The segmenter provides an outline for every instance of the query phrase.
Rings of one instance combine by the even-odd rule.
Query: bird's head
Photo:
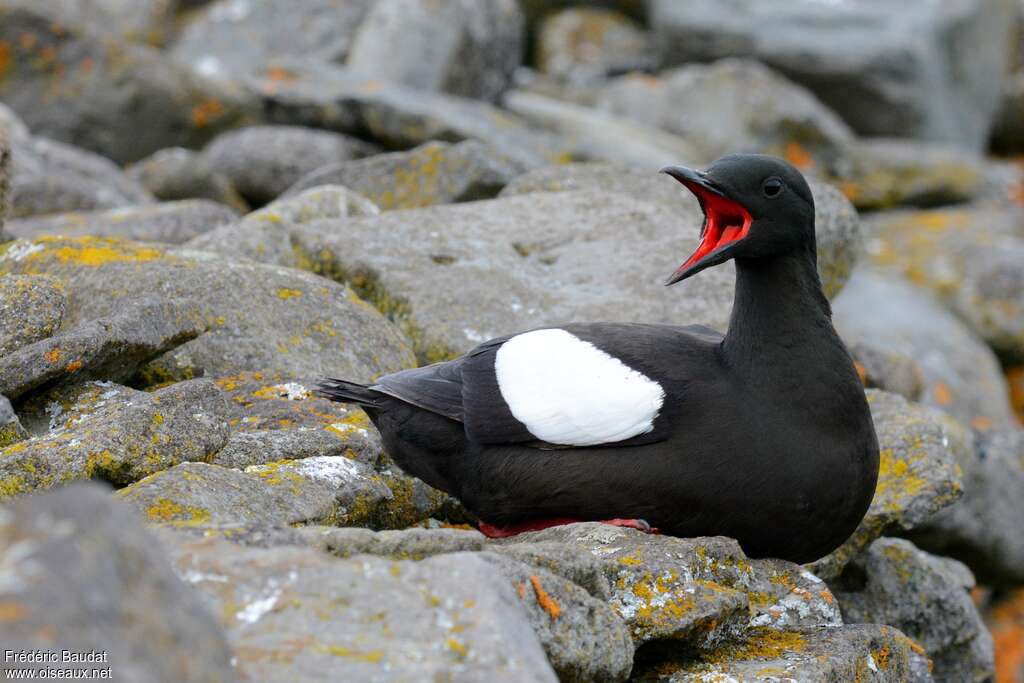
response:
[[[694,254],[681,265],[665,284],[675,284],[707,268],[734,258],[741,259],[767,258],[808,249],[814,254],[814,203],[810,188],[800,171],[781,159],[766,155],[738,154],[719,158],[705,172],[680,166],[665,167],[662,171],[676,179],[696,196],[705,215],[700,244]]]

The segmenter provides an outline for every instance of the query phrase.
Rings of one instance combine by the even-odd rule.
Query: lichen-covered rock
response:
[[[513,72],[522,62],[525,38],[525,20],[516,0],[377,0],[355,34],[347,62],[351,69],[369,78],[398,83],[417,88],[494,101],[507,86]]]
[[[858,142],[849,149],[849,164],[829,175],[859,210],[881,210],[903,205],[924,207],[961,202],[975,198],[983,189],[984,176],[981,159],[962,149],[906,139],[873,139]]]
[[[344,558],[360,555],[372,555],[399,560],[421,560],[427,557],[448,553],[477,551],[489,549],[486,537],[472,529],[433,529],[417,528],[377,531],[361,528],[343,528],[308,526],[295,530],[295,538],[290,542],[316,548]]]
[[[215,171],[209,162],[197,152],[179,146],[160,150],[128,166],[125,171],[128,176],[140,184],[158,200],[171,201],[197,198],[210,200],[226,205],[242,213],[249,212],[249,207],[227,177]]]
[[[238,431],[234,432],[223,449],[212,459],[212,464],[239,469],[287,460],[294,460],[317,457],[347,456],[351,449],[350,443],[339,438],[325,429],[305,427],[296,428]]]
[[[54,214],[18,219],[9,222],[6,229],[15,238],[30,239],[46,235],[117,237],[135,240],[179,244],[222,225],[234,222],[240,216],[234,209],[214,201],[193,199],[168,202],[138,207],[129,207],[100,211]]]
[[[889,528],[909,530],[923,523],[939,511],[957,501],[963,493],[959,461],[974,450],[972,433],[941,412],[908,402],[902,396],[868,389],[867,396],[880,446],[880,469],[874,498],[863,520],[848,540],[829,555],[810,565],[812,572],[828,580],[837,576],[848,563]]]
[[[276,198],[301,178],[323,167],[363,157],[376,151],[373,146],[360,140],[334,132],[296,126],[252,126],[221,134],[203,149],[201,157],[215,172],[226,176],[247,201],[256,205],[262,205]]]
[[[0,394],[0,449],[21,441],[28,438],[28,433],[22,425],[9,400]]]
[[[687,539],[653,535],[596,523],[565,525],[527,534],[497,544],[502,551],[520,546],[525,550],[532,545],[558,543],[580,555],[596,557],[611,587],[609,603],[628,624],[635,645],[670,639],[700,650],[715,646],[725,637],[734,637],[750,628],[790,629],[811,626],[840,624],[839,611],[823,581],[796,565],[780,560],[748,560],[735,541],[722,537]],[[565,555],[557,554],[535,563],[560,575]],[[529,561],[529,555],[519,555],[517,559]],[[534,557],[545,557],[540,548]]]
[[[791,681],[799,683],[931,683],[927,659],[916,643],[894,628],[872,624],[799,631],[780,632],[765,630],[740,640],[726,643],[698,659],[657,660],[643,666],[632,678],[639,683],[698,683],[744,681]]]
[[[941,409],[974,428],[1008,428],[1017,424],[1009,405],[1006,383],[994,354],[964,323],[945,309],[926,292],[898,278],[885,275],[865,268],[857,271],[833,303],[833,320],[845,343],[855,346],[862,341],[912,359],[921,370],[925,386],[920,402]]]
[[[157,290],[164,299],[195,305],[211,327],[208,332],[145,365],[141,381],[153,383],[205,374],[216,377],[246,370],[282,373],[288,377],[339,376],[362,380],[413,365],[413,355],[400,331],[344,287],[308,273],[250,262],[224,260],[208,254],[112,239],[83,237],[79,238],[40,238],[31,242],[17,241],[0,248],[0,272],[51,274],[65,281],[72,304],[66,313],[65,328],[113,313]]]
[[[171,51],[172,55],[204,76],[225,80],[263,68],[269,63],[279,58],[298,57],[326,62],[342,62],[347,55],[356,30],[372,5],[374,0],[307,0],[297,3],[292,0],[253,0],[245,2],[234,0],[217,0],[206,7],[186,25]]]
[[[231,258],[246,257],[263,263],[308,269],[308,260],[293,246],[290,234],[295,227],[321,219],[375,215],[380,212],[380,208],[363,195],[347,188],[335,185],[321,185],[295,195],[285,196],[231,224],[197,237],[188,243],[189,248],[218,253]]]
[[[64,285],[54,278],[40,275],[0,276],[0,357],[13,353],[23,347],[53,335],[60,327],[67,302]]]
[[[8,506],[0,517],[0,557],[5,579],[0,590],[6,617],[0,621],[0,636],[8,649],[58,653],[58,662],[5,662],[4,671],[33,669],[41,678],[44,670],[55,670],[69,678],[75,677],[71,669],[105,669],[107,678],[138,683],[232,683],[238,680],[224,633],[193,589],[181,583],[158,544],[124,505],[113,503],[105,491],[97,485],[77,484],[43,495],[27,497]],[[97,663],[60,661],[60,649],[83,653],[93,651],[106,654],[106,659]]]
[[[89,321],[23,347],[0,358],[0,393],[14,399],[45,384],[71,384],[96,379],[123,381],[135,374],[139,367],[163,353],[199,336],[206,330],[206,324],[196,307],[171,300],[144,299],[109,316]]]
[[[214,84],[173,63],[153,48],[106,39],[87,30],[65,23],[65,16],[55,8],[21,0],[5,0],[0,5],[0,43],[5,47],[4,73],[0,85],[0,96],[37,134],[74,143],[121,163],[138,159],[166,146],[197,146],[225,128],[237,125],[255,113],[251,99],[224,83]]]
[[[289,60],[278,63],[257,77],[245,80],[248,90],[262,100],[266,119],[274,123],[309,126],[368,136],[386,146],[401,149],[412,147],[432,140],[459,141],[475,138],[490,145],[504,155],[529,168],[566,160],[569,150],[566,141],[555,135],[532,127],[519,117],[484,102],[404,86],[365,78],[345,69],[308,61]]]
[[[180,575],[207,596],[225,629],[236,654],[237,671],[249,680],[286,680],[298,683],[339,681],[436,680],[486,680],[498,683],[553,683],[557,681],[511,582],[503,578],[487,560],[470,553],[444,555],[417,562],[401,562],[364,556],[345,560],[304,548],[247,548],[214,538],[199,539],[167,532],[161,537],[171,551]]]
[[[918,549],[912,543],[901,539],[883,538],[876,541],[847,568],[846,572],[831,584],[847,623],[886,624],[899,629],[923,647],[934,662],[933,674],[936,681],[962,682],[991,680],[994,674],[992,639],[968,592],[974,585],[974,578],[965,566],[954,560],[931,555]]]
[[[485,144],[474,139],[452,145],[442,142],[431,142],[408,151],[377,155],[364,159],[326,165],[302,177],[286,193],[292,195],[317,186],[339,185],[362,194],[383,210],[420,208],[426,206],[494,197],[510,180],[522,173],[522,168]]]
[[[850,353],[866,387],[879,389],[892,393],[898,394],[911,401],[918,401],[923,390],[923,375],[917,363],[910,357],[898,352],[892,352],[863,341],[859,341],[849,348]]]
[[[699,147],[703,158],[713,159],[728,153],[745,152],[765,153],[785,157],[802,168],[824,170],[843,166],[854,137],[845,123],[808,91],[755,60],[725,59],[709,65],[694,64],[660,74],[658,78],[638,74],[621,78],[604,87],[598,106],[641,123],[662,128],[690,140]]]
[[[71,480],[98,478],[121,486],[182,462],[207,461],[225,444],[228,434],[224,397],[210,380],[191,380],[151,393],[141,392],[108,383],[90,383],[67,395],[63,403],[55,402],[49,407],[53,429],[44,435],[6,447],[0,453],[0,496],[4,497],[52,487]]]
[[[965,496],[958,504],[941,511],[913,530],[910,537],[924,549],[954,557],[968,564],[983,583],[1015,587],[1024,581],[1024,505],[1024,430],[1013,429],[979,433],[977,449],[955,451],[963,473]]]
[[[543,72],[573,82],[596,82],[608,76],[633,71],[650,69],[655,61],[649,35],[631,18],[615,11],[584,6],[566,9],[543,18],[537,33],[535,50],[537,67]]]
[[[154,199],[142,186],[124,174],[114,163],[103,157],[70,145],[40,137],[17,137],[12,142],[13,165],[11,177],[11,218],[63,212],[106,209],[150,204]]]

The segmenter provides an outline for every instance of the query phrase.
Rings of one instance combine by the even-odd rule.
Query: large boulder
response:
[[[126,173],[159,200],[170,201],[199,198],[212,200],[231,207],[243,213],[250,209],[226,175],[215,171],[211,164],[197,152],[179,146],[160,150],[126,168]]]
[[[0,358],[52,335],[60,328],[66,306],[66,295],[64,286],[55,278],[39,275],[8,276],[0,276]]]
[[[210,326],[210,331],[158,358],[143,368],[142,382],[153,383],[207,374],[215,377],[245,370],[279,371],[292,377],[337,376],[362,380],[411,366],[414,358],[401,332],[345,287],[304,272],[249,262],[227,260],[208,254],[104,238],[46,238],[8,243],[0,256],[0,272],[49,274],[64,279],[72,305],[67,309],[65,326],[109,315],[152,292],[195,306]]]
[[[1006,68],[1012,8],[1006,0],[933,0],[911,3],[846,3],[841,6],[809,0],[741,0],[737,2],[650,0],[647,5],[664,64],[679,64],[739,55],[759,59],[810,89],[861,134],[914,137],[958,143],[979,150],[984,146],[998,104]]]
[[[118,162],[134,161],[160,148],[176,145],[197,145],[254,113],[243,93],[198,77],[185,68],[177,66],[151,47],[116,42],[64,23],[64,16],[54,7],[24,0],[4,0],[0,5],[0,44],[6,46],[3,77],[0,81],[0,97],[23,118],[35,133],[86,147]]]
[[[0,635],[9,651],[56,653],[57,662],[6,660],[0,667],[4,672],[31,669],[42,677],[45,670],[55,670],[70,680],[80,668],[101,670],[96,677],[139,683],[232,683],[238,679],[224,633],[195,591],[181,582],[154,538],[144,530],[126,506],[114,503],[100,486],[79,484],[44,495],[23,498],[6,508],[0,520],[0,556],[5,578],[0,591],[5,616],[0,622]],[[93,655],[93,660],[62,661],[61,650]]]
[[[578,5],[544,17],[536,35],[535,61],[541,72],[575,83],[587,83],[598,82],[611,75],[652,68],[654,57],[649,33],[629,17],[615,11]]]

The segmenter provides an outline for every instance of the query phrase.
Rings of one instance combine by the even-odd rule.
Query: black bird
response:
[[[706,172],[675,166],[662,169],[697,196],[705,216],[699,248],[666,282],[670,285],[733,258],[736,265],[735,301],[726,335],[706,327],[619,323],[575,323],[496,338],[451,361],[383,376],[370,387],[331,378],[319,384],[320,395],[362,406],[381,433],[387,451],[404,470],[453,495],[482,520],[481,530],[495,537],[580,520],[598,520],[681,536],[725,535],[737,539],[750,557],[773,556],[806,563],[835,549],[854,531],[872,500],[878,474],[879,450],[870,412],[851,358],[834,330],[817,271],[813,196],[801,173],[781,159],[760,155],[730,155],[715,161]]]

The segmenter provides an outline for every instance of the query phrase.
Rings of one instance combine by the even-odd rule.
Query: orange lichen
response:
[[[972,419],[970,423],[973,428],[980,431],[985,431],[991,429],[993,425],[992,419],[983,416],[979,416]]]
[[[936,402],[940,406],[945,406],[950,404],[953,399],[953,395],[949,386],[943,382],[939,381],[933,386],[933,396]]]
[[[273,81],[292,81],[296,80],[295,74],[291,71],[285,68],[278,66],[273,66],[266,69],[265,74],[266,78]]]
[[[533,587],[538,604],[550,615],[552,619],[558,619],[561,613],[561,608],[558,602],[547,593],[542,586],[538,576],[532,574],[529,579]]]
[[[44,351],[43,356],[46,361],[52,364],[56,364],[60,360],[61,354],[61,349],[55,348],[45,352]]]
[[[785,145],[784,155],[785,159],[798,168],[805,169],[812,167],[814,163],[813,157],[807,148],[795,141],[790,141]]]
[[[198,128],[206,127],[219,118],[225,113],[225,109],[222,103],[214,98],[209,98],[192,109],[191,114],[191,120],[194,126]]]
[[[12,66],[11,45],[6,41],[0,41],[0,79],[4,78],[9,72]]]
[[[1024,425],[1024,366],[1017,366],[1007,370],[1006,376],[1009,387],[1011,405],[1019,421]]]
[[[75,372],[79,370],[84,366],[81,360],[77,359],[67,364],[66,368],[66,372],[71,373]]]
[[[863,364],[856,360],[854,363],[855,370],[862,385],[867,385],[867,373],[865,368]]]
[[[1024,590],[1018,590],[1007,599],[997,604],[988,616],[987,620],[994,641],[996,678],[997,683],[1022,683],[1024,671]]]

